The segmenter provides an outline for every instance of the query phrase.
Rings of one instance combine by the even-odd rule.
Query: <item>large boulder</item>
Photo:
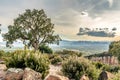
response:
[[[113,77],[115,76],[111,73],[106,71],[102,71],[99,76],[99,79],[97,80],[107,80],[115,78]]]
[[[6,71],[5,80],[22,80],[24,72],[22,69],[10,68]]]
[[[0,64],[0,70],[4,70],[3,71],[7,70],[7,68],[5,64]]]
[[[42,80],[42,75],[39,73],[29,68],[25,68],[23,78],[22,80]]]
[[[57,75],[50,75],[44,80],[70,80],[68,78],[63,76]]]

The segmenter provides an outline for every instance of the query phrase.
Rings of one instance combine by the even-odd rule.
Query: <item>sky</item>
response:
[[[56,24],[55,25],[54,27],[55,31],[55,34],[59,34],[62,39],[71,40],[85,40],[105,41],[109,41],[120,40],[120,5],[120,0],[0,0],[0,22],[2,25],[0,28],[2,29],[2,33],[6,33],[7,31],[7,26],[13,24],[13,20],[20,14],[24,13],[25,11],[25,9],[44,9],[45,12],[50,19],[51,17],[52,23]],[[116,27],[117,28],[116,35],[115,37],[96,37],[84,35],[80,36],[76,35],[79,31],[80,26],[81,27],[94,28],[107,28],[111,29],[114,27]],[[1,35],[0,38],[0,42],[2,42],[3,41]]]

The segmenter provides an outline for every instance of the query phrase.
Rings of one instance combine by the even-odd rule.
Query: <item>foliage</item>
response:
[[[62,58],[59,56],[57,56],[52,59],[51,60],[51,64],[54,64],[55,65],[61,62],[62,62]]]
[[[70,56],[76,56],[81,57],[83,53],[78,51],[68,50],[65,49],[61,51],[56,51],[55,53],[61,56],[63,59],[64,60],[68,59]]]
[[[98,76],[99,75],[97,70],[94,65],[91,65],[93,64],[89,61],[83,58],[78,58],[75,57],[71,58],[67,61],[63,63],[62,67],[62,71],[64,75],[68,77],[70,79],[80,80],[81,76],[85,74],[86,75],[90,78],[92,78],[92,80],[97,80]]]
[[[111,43],[109,47],[109,53],[114,54],[112,55],[118,56],[120,53],[120,41],[115,41]]]
[[[53,53],[53,51],[49,46],[45,45],[40,45],[39,47],[39,51],[42,53]]]
[[[112,73],[118,73],[118,72],[120,69],[120,67],[118,66],[116,66],[104,65],[103,70],[105,70]]]
[[[103,68],[105,64],[104,64],[100,62],[95,62],[93,63],[97,69],[103,69]]]
[[[120,78],[120,73],[116,73],[114,78],[110,80],[119,80]]]
[[[29,47],[33,47],[36,51],[37,49],[38,51],[39,45],[44,44],[48,44],[52,43],[50,44],[54,43],[58,44],[60,39],[59,35],[54,35],[54,24],[51,23],[51,19],[47,17],[44,11],[45,10],[40,10],[32,9],[34,10],[27,9],[25,13],[19,15],[19,18],[18,16],[15,20],[14,18],[14,23],[13,25],[9,25],[8,28],[8,32],[5,34],[3,34],[4,40],[6,40],[7,43],[6,46],[10,46],[13,42],[18,40],[18,39],[24,42],[22,43],[26,45]]]
[[[120,41],[115,41],[111,43],[109,47],[109,53],[111,53],[113,55],[118,57],[119,63],[120,61]]]
[[[79,52],[75,51],[65,49],[61,51],[57,51],[56,53],[58,54],[67,55],[77,55],[78,53]]]
[[[10,56],[9,52],[6,52],[2,50],[0,50],[0,60],[4,61],[3,62],[9,57],[10,57]]]
[[[2,50],[0,50],[0,58],[2,58],[5,54],[6,53]]]
[[[16,51],[12,53],[10,54],[12,54],[11,57],[7,59],[6,64],[8,68],[11,67],[19,68],[23,68],[28,67],[36,71],[41,73],[43,78],[48,74],[49,66],[49,60],[47,56],[38,52],[33,53],[35,52],[33,51],[23,51],[17,50],[19,51]]]
[[[113,73],[118,73],[118,72],[120,69],[120,67],[119,66],[115,66],[106,64],[104,64],[100,62],[94,62],[93,65],[96,65],[94,66],[98,69],[107,71]]]

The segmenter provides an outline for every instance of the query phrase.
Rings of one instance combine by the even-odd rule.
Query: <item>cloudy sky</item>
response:
[[[22,14],[25,10],[26,9],[44,9],[48,17],[50,17],[52,21],[55,25],[55,33],[60,35],[62,39],[75,40],[119,40],[120,38],[120,0],[0,0],[0,23],[2,24],[1,28],[3,33],[7,32],[7,26],[13,23],[14,18],[15,18],[19,15],[17,14]],[[118,28],[117,29],[116,34],[117,32],[116,37],[112,38],[104,37],[94,37],[85,35],[83,36],[79,36],[75,35],[78,33],[80,27],[97,28],[107,28],[111,29],[114,27]],[[2,41],[2,39],[0,36],[0,41]],[[85,13],[84,14],[84,15],[81,14]]]

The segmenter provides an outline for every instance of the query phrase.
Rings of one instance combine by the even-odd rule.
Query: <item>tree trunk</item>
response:
[[[34,42],[32,46],[34,47],[36,53],[37,49],[38,51],[39,45],[39,44],[35,42],[35,44]]]

